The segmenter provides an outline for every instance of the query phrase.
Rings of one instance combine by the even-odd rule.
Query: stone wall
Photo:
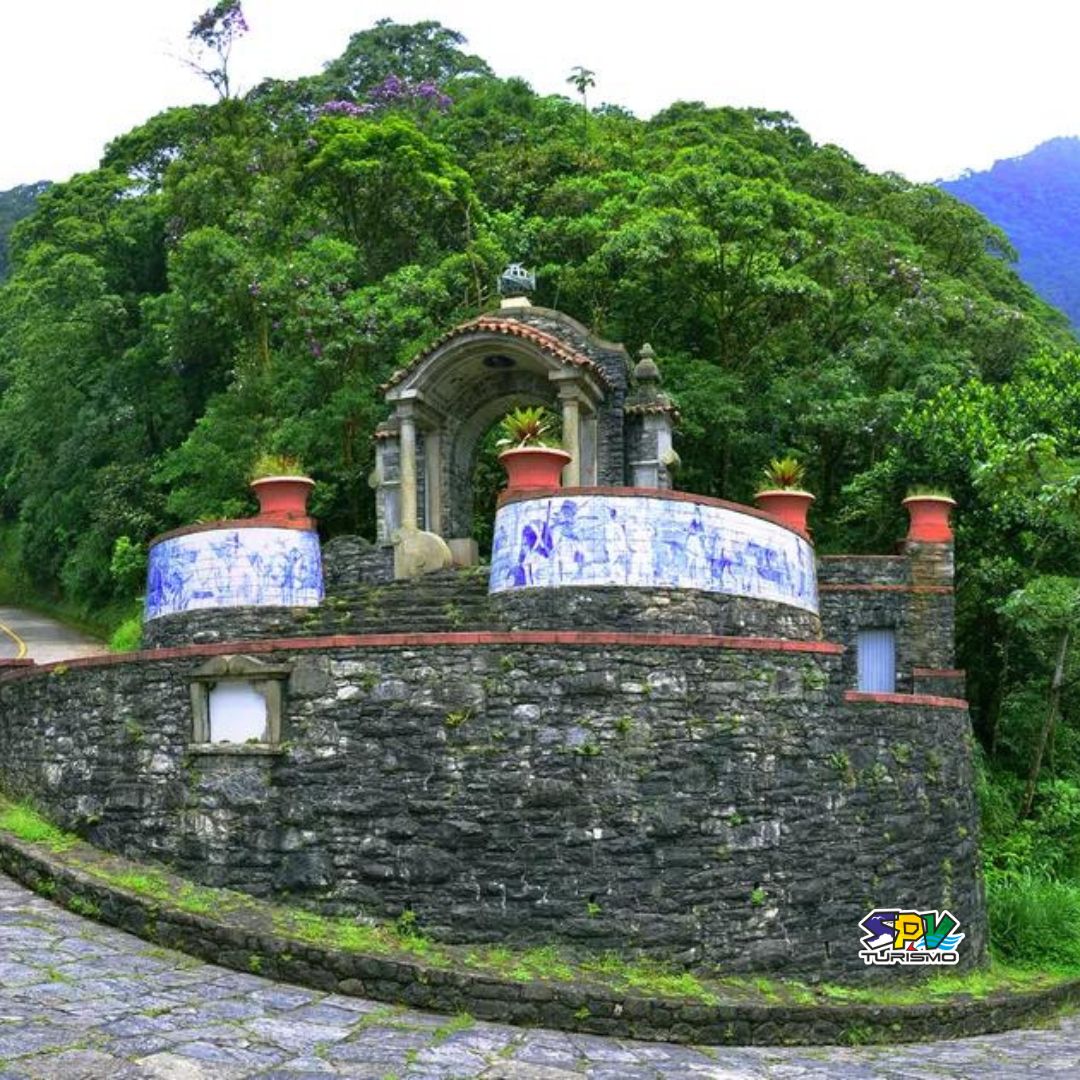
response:
[[[963,697],[963,678],[952,671],[955,663],[954,634],[953,545],[942,543],[907,543],[903,554],[892,556],[829,556],[818,560],[818,580],[821,624],[825,639],[845,645],[844,676],[849,686],[857,686],[857,641],[859,630],[892,629],[896,636],[896,690],[903,692],[946,692]],[[916,677],[916,669],[928,669],[927,673]]]
[[[470,634],[391,643],[378,637],[247,645],[246,653],[290,666],[280,747],[193,748],[189,680],[208,655],[229,651],[216,646],[0,673],[0,786],[112,851],[163,859],[193,878],[263,894],[284,893],[324,910],[394,916],[411,909],[426,932],[448,940],[561,944],[650,954],[681,962],[732,969],[866,974],[857,957],[859,920],[874,906],[949,907],[963,924],[965,963],[982,957],[985,932],[966,710],[934,699],[844,700],[841,655],[827,644],[760,641],[750,645],[693,637],[642,640],[627,634]]]
[[[508,629],[581,629],[716,635],[742,637],[769,637],[796,640],[821,640],[821,623],[817,614],[786,604],[686,589],[631,589],[610,587],[513,590],[493,595],[488,603],[495,624]]]
[[[345,535],[327,541],[323,546],[322,553],[324,584],[327,593],[334,593],[342,589],[362,585],[384,585],[393,581],[393,547],[385,544],[373,544],[361,536]]]

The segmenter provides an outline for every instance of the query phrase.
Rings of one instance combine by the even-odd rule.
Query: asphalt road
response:
[[[12,607],[0,607],[0,660],[29,658],[40,664],[100,654],[106,651],[103,643],[44,615]]]

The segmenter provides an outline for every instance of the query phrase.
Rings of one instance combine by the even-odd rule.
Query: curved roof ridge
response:
[[[406,366],[395,371],[379,389],[384,393],[401,383],[422,363],[441,348],[456,338],[479,332],[495,333],[518,338],[531,344],[563,363],[587,369],[607,388],[612,388],[608,374],[599,365],[583,352],[575,350],[550,333],[520,321],[488,313],[461,324],[440,336],[419,354]]]

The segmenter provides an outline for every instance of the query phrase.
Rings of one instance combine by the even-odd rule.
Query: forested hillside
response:
[[[989,759],[987,795],[998,910],[1036,911],[1029,872],[1069,881],[1080,871],[1080,731],[1076,722],[1080,555],[1080,364],[1067,323],[1015,276],[1005,235],[978,213],[937,188],[870,173],[837,146],[818,146],[787,114],[677,103],[646,121],[613,106],[586,109],[583,97],[539,97],[521,80],[496,78],[452,31],[430,23],[364,30],[323,73],[290,83],[268,81],[243,98],[166,111],[111,142],[97,170],[49,188],[11,236],[13,272],[0,291],[0,505],[5,571],[94,612],[137,595],[146,540],[168,526],[254,510],[245,485],[252,461],[264,449],[298,456],[318,482],[313,507],[326,533],[373,533],[371,432],[384,415],[378,385],[447,327],[495,304],[496,274],[511,259],[537,268],[540,304],[559,308],[634,351],[649,340],[682,413],[680,487],[747,501],[768,458],[792,451],[806,463],[820,548],[887,551],[904,530],[899,502],[911,484],[946,484],[959,501],[960,650],[969,669],[977,729]],[[1080,935],[1063,940],[1080,961]]]
[[[8,276],[10,263],[9,252],[9,236],[15,224],[32,212],[39,196],[48,186],[48,181],[41,181],[36,183],[21,185],[0,193],[0,283]]]
[[[1050,139],[1023,156],[996,162],[989,170],[968,173],[958,179],[940,183],[941,187],[981,212],[1005,232],[1019,254],[1017,271],[1040,295],[1066,313],[1075,327],[1080,325],[1080,137]]]

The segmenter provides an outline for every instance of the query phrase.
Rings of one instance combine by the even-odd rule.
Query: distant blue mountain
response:
[[[1059,137],[1043,143],[1023,156],[995,162],[988,171],[966,173],[959,179],[939,182],[939,186],[981,212],[1006,233],[1019,255],[1018,273],[1047,301],[1065,312],[1075,328],[1080,328],[1080,137]]]
[[[5,279],[9,271],[8,238],[11,230],[17,222],[32,212],[35,206],[37,198],[50,186],[48,181],[41,181],[36,183],[23,185],[4,191],[0,191],[0,283]]]

